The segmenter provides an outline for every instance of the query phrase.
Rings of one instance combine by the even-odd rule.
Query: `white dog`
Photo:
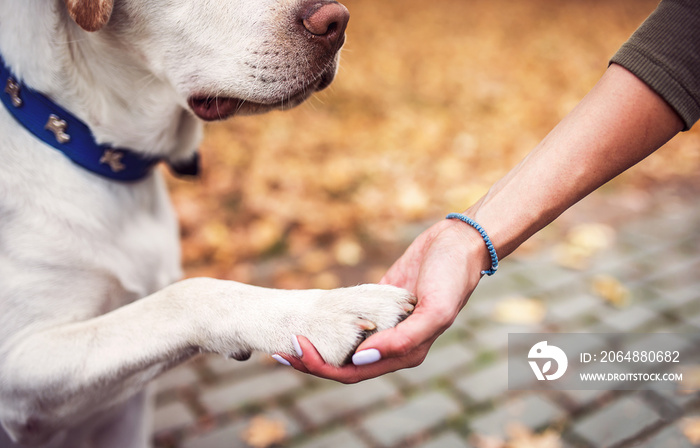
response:
[[[192,160],[201,135],[200,119],[209,120],[296,106],[333,79],[348,17],[347,9],[335,2],[323,0],[0,0],[0,54],[5,63],[0,94],[6,107],[0,107],[0,422],[0,447],[16,443],[52,447],[130,448],[148,446],[146,384],[161,372],[201,352],[212,352],[244,360],[252,350],[293,354],[292,335],[307,335],[328,363],[341,364],[368,330],[390,328],[412,309],[413,298],[403,290],[387,286],[367,285],[337,290],[282,291],[211,279],[180,280],[178,229],[161,176],[151,168],[158,159],[180,167]]]

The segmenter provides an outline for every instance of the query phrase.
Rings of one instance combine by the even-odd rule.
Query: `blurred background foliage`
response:
[[[538,143],[590,89],[606,69],[609,58],[656,6],[657,0],[534,0],[519,2],[501,0],[345,0],[351,15],[340,71],[332,86],[295,110],[238,118],[207,126],[202,149],[204,175],[196,182],[169,180],[181,222],[186,276],[204,275],[284,288],[333,287],[376,281],[419,231],[451,211],[461,211],[470,205]],[[696,130],[682,134],[657,153],[604,188],[607,192],[654,191],[658,185],[696,185],[700,166],[700,136]]]

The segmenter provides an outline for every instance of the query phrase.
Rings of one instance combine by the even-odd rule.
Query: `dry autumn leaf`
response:
[[[700,444],[700,417],[684,418],[681,424],[683,433],[690,443],[694,445]]]
[[[609,275],[598,275],[593,278],[592,283],[592,289],[593,293],[600,297],[615,307],[621,308],[629,305],[631,297],[631,294],[628,288],[617,279]]]
[[[276,420],[272,420],[262,416],[259,416],[252,419],[249,426],[242,432],[241,437],[246,443],[255,448],[268,448],[283,441],[286,436],[286,431],[284,423]]]
[[[417,219],[423,217],[427,211],[430,201],[430,197],[422,186],[415,182],[409,182],[399,187],[397,194],[397,202],[399,207],[406,215],[410,219]]]
[[[492,436],[486,436],[479,434],[475,434],[470,437],[470,441],[472,445],[477,448],[506,448],[506,441],[500,438]]]
[[[279,220],[271,218],[259,219],[250,224],[248,233],[249,243],[254,251],[258,253],[262,252],[270,248],[281,239],[284,230]]]
[[[560,435],[555,430],[547,430],[540,434],[534,433],[527,427],[520,423],[514,423],[509,425],[507,431],[509,436],[509,440],[504,448],[561,448],[562,444]]]
[[[545,305],[540,300],[522,297],[513,297],[504,299],[497,303],[493,313],[493,320],[500,323],[517,324],[536,324],[543,321],[547,312]]]
[[[540,434],[534,432],[526,426],[519,422],[511,422],[507,424],[506,431],[508,435],[506,441],[498,437],[479,435],[475,435],[470,439],[476,448],[562,448],[561,435],[553,430],[549,429]]]
[[[346,237],[341,239],[334,244],[333,250],[336,261],[341,265],[348,266],[356,266],[362,261],[364,252],[360,244],[353,238]]]
[[[700,365],[687,365],[679,368],[679,372],[682,374],[683,378],[682,385],[683,389],[679,390],[682,392],[691,393],[694,391],[700,390]]]
[[[554,250],[554,255],[556,262],[565,267],[572,269],[582,270],[588,267],[590,258],[600,251],[610,246],[614,240],[615,232],[613,228],[607,225],[596,223],[587,223],[578,225],[569,230],[563,242],[557,245]]]

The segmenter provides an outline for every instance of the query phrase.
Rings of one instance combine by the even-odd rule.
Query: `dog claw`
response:
[[[362,329],[366,331],[373,331],[377,329],[377,328],[376,324],[368,320],[360,318],[358,318],[356,324]]]
[[[403,306],[403,311],[406,313],[412,313],[415,308],[414,304],[409,303]]]

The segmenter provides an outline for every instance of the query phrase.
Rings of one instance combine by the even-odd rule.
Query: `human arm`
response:
[[[644,158],[682,129],[689,129],[700,117],[700,4],[695,0],[662,0],[658,7],[613,57],[609,69],[589,94],[524,160],[493,186],[487,194],[465,212],[487,231],[500,257],[505,257],[531,236],[587,194]],[[355,360],[364,362],[381,359],[369,365],[331,368],[324,363],[313,347],[302,338],[303,358],[291,362],[300,370],[345,382],[353,382],[421,363],[435,339],[448,328],[480,280],[479,272],[491,266],[483,240],[475,230],[460,221],[442,220],[419,236],[383,277],[382,282],[404,287],[417,295],[418,303],[412,316],[393,329],[376,334],[359,346]]]
[[[586,195],[652,153],[685,127],[684,121],[662,98],[628,70],[613,63],[592,90],[571,113],[567,115],[527,157],[494,185],[487,194],[464,212],[487,230],[500,258],[504,258],[530,237]],[[300,339],[303,356],[299,359],[288,359],[295,368],[319,376],[345,382],[355,382],[421,363],[435,339],[452,323],[481,278],[480,271],[490,268],[490,259],[483,240],[474,229],[457,220],[444,220],[429,228],[413,242],[406,252],[389,270],[382,281],[406,288],[419,298],[414,314],[395,328],[374,335],[362,343],[357,351],[377,350],[382,359],[369,365],[337,368],[327,365],[305,339]]]

